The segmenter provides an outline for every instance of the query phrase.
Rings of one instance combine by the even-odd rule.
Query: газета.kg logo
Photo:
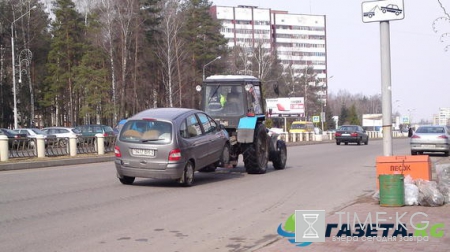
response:
[[[296,244],[296,246],[302,247],[307,246],[311,244],[311,242],[295,242],[295,227],[296,225],[295,214],[290,215],[284,224],[284,229],[283,230],[283,225],[281,222],[279,225],[277,231],[277,233],[281,236],[288,238],[288,241],[294,244]]]

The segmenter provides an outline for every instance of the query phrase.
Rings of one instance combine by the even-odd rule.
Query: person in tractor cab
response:
[[[226,103],[224,104],[224,108],[225,112],[231,115],[238,115],[243,114],[243,106],[242,102],[241,93],[237,89],[241,87],[237,87],[233,86],[235,87],[231,87],[230,93],[228,93],[226,99]]]
[[[219,86],[220,87],[210,90],[213,92],[209,98],[208,101],[208,106],[209,110],[213,111],[217,111],[222,109],[225,105],[227,100],[226,99],[226,94],[225,90],[221,87]]]

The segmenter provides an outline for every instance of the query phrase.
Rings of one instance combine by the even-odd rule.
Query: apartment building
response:
[[[450,125],[450,108],[440,108],[439,110],[439,114],[433,116],[433,124],[436,125]]]
[[[326,97],[327,83],[327,62],[326,39],[326,17],[323,15],[314,15],[292,14],[287,11],[283,11],[268,9],[263,9],[256,6],[241,6],[236,7],[218,6],[212,6],[210,10],[212,16],[222,22],[223,27],[221,32],[228,41],[228,46],[231,48],[237,46],[249,49],[259,47],[264,48],[271,52],[276,51],[278,57],[286,70],[291,69],[295,74],[302,75],[303,71],[308,67],[312,67],[319,81],[319,85],[324,88],[324,97]]]

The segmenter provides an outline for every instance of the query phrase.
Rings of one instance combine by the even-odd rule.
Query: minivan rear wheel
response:
[[[133,184],[133,183],[135,179],[135,177],[123,176],[123,178],[119,178],[119,179],[122,184],[129,185]]]
[[[185,166],[182,176],[179,181],[179,183],[183,186],[188,187],[192,186],[194,179],[194,171],[195,173],[194,167],[191,161],[188,161]]]

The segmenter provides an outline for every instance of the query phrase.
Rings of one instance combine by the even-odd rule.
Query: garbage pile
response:
[[[430,181],[421,179],[413,180],[410,175],[406,175],[404,179],[404,185],[405,205],[410,206],[416,205],[436,207],[434,206],[441,206],[445,204],[450,204],[450,164],[443,164],[441,165],[436,165],[437,181]]]

